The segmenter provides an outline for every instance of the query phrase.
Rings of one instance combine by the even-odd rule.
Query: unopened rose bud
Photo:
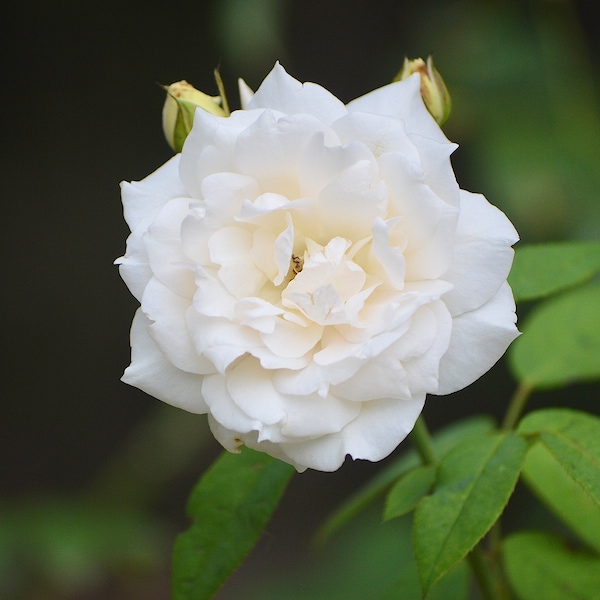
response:
[[[162,115],[163,130],[168,143],[176,152],[180,152],[187,137],[192,128],[196,108],[200,108],[212,114],[225,117],[227,113],[222,106],[220,96],[212,97],[196,89],[187,81],[183,80],[164,87],[167,93]]]
[[[420,90],[425,104],[430,113],[441,127],[447,120],[451,111],[451,98],[446,86],[440,74],[434,66],[433,61],[430,55],[426,62],[420,58],[409,60],[405,58],[403,66],[393,81],[400,81],[406,79],[415,73],[419,73],[421,80],[421,85]]]

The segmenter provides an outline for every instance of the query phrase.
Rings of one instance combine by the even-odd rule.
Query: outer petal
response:
[[[372,461],[379,461],[390,454],[412,429],[423,407],[425,396],[405,400],[389,399],[376,400],[362,404],[361,414],[339,433],[296,444],[282,444],[282,449],[293,463],[323,471],[335,471],[341,466],[348,454],[354,459],[364,459]]]
[[[140,182],[121,182],[121,188],[125,219],[131,230],[143,229],[149,225],[160,208],[170,199],[188,195],[179,177],[179,155],[176,155]]]
[[[423,102],[420,92],[420,77],[417,73],[406,80],[389,84],[352,101],[346,107],[351,112],[357,111],[396,117],[405,121],[407,133],[415,133],[442,142],[449,142],[434,119],[427,110]]]
[[[295,467],[298,472],[302,472],[306,470],[306,466],[296,463],[285,454],[280,445],[267,441],[258,442],[258,431],[253,431],[242,434],[227,428],[218,423],[209,413],[208,420],[211,431],[219,443],[227,450],[235,453],[239,453],[241,447],[245,445],[250,448],[267,454],[290,464]]]
[[[515,325],[516,321],[515,306],[511,289],[505,282],[494,297],[483,306],[454,318],[450,345],[440,364],[440,378],[438,394],[443,395],[455,392],[471,384],[485,373],[496,363],[519,333]]]
[[[206,413],[208,408],[203,399],[201,392],[203,376],[186,372],[176,368],[158,349],[148,334],[147,329],[150,322],[139,309],[134,318],[131,330],[132,362],[125,371],[121,381],[138,388],[162,401],[193,413]]]
[[[185,298],[191,298],[195,292],[194,275],[194,266],[184,253],[181,242],[181,225],[186,216],[190,214],[190,200],[186,198],[176,198],[166,203],[157,214],[155,219],[143,236],[144,244],[153,274],[174,292]]]
[[[153,275],[149,265],[148,258],[143,242],[140,236],[136,234],[132,234],[128,237],[127,244],[127,251],[125,255],[114,262],[119,266],[119,272],[131,292],[136,299],[141,302],[145,287]]]
[[[146,287],[142,300],[142,309],[151,323],[145,328],[165,357],[177,368],[190,373],[203,374],[214,372],[215,370],[211,363],[196,353],[187,329],[186,318],[186,313],[192,302],[174,293],[157,279],[153,278]]]
[[[290,76],[280,64],[276,63],[273,69],[265,79],[251,100],[247,104],[247,109],[264,108],[274,109],[287,114],[312,114],[326,124],[330,124],[348,112],[344,104],[326,89],[314,83],[302,83]]]
[[[518,241],[518,234],[510,222],[500,210],[488,203],[482,195],[461,191],[461,209],[457,229],[452,265],[443,278],[453,284],[454,288],[443,298],[454,317],[479,307],[495,295],[500,287],[506,280],[512,263],[514,252],[511,245]]]

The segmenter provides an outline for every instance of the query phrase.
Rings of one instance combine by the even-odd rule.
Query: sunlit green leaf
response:
[[[547,301],[534,309],[522,327],[523,335],[514,342],[509,353],[509,360],[514,374],[519,381],[526,382],[536,388],[550,388],[578,381],[600,378],[600,286],[591,285],[583,288],[579,288]]]
[[[386,492],[400,476],[421,463],[420,459],[415,450],[409,450],[385,468],[362,488],[348,499],[329,516],[320,528],[315,537],[316,543],[323,543],[375,500]],[[434,435],[434,445],[440,457],[446,454],[459,442],[492,430],[495,424],[491,418],[486,416],[479,416],[451,424]]]
[[[567,475],[566,471],[543,444],[539,443],[531,447],[527,454],[522,473],[524,479],[533,492],[563,521],[568,524],[579,537],[600,552],[600,510],[591,498]]]
[[[193,491],[188,503],[188,512],[193,521],[191,527],[177,538],[173,556],[172,599],[177,600],[202,600],[211,598],[225,580],[239,565],[258,539],[276,507],[294,471],[292,467],[267,455],[244,448],[241,454],[224,453],[203,476]]]
[[[577,242],[564,242],[517,246],[513,266],[508,278],[517,302],[545,297],[584,282],[592,278],[594,274],[600,271],[600,242],[581,241]]]
[[[540,441],[560,463],[568,475],[593,499],[596,504],[600,506],[600,418],[580,411],[556,408],[540,410],[530,413],[524,417],[518,428],[519,432],[525,435],[537,435]]]
[[[495,434],[474,439],[456,446],[442,461],[439,468],[437,485],[433,493],[423,498],[416,508],[413,531],[413,541],[422,588],[425,595],[436,580],[466,556],[498,519],[515,487],[527,447],[526,441],[516,434]]]
[[[406,514],[414,509],[421,498],[429,492],[435,482],[437,470],[435,466],[427,465],[423,465],[412,470],[407,473],[396,482],[387,497],[384,514],[384,520],[388,520]]]
[[[596,555],[568,547],[561,539],[554,535],[538,532],[519,532],[506,537],[503,545],[505,566],[510,583],[520,600],[600,600],[600,558]]]

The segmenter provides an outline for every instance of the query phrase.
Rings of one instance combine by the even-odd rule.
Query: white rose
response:
[[[419,75],[372,92],[345,105],[321,86],[296,81],[277,64],[244,109],[223,118],[199,110],[183,151],[143,181],[122,184],[125,218],[131,229],[126,255],[118,260],[122,277],[141,304],[131,329],[132,361],[122,380],[172,405],[207,415],[213,434],[226,449],[236,451],[244,444],[293,464],[298,469],[336,470],[349,456],[376,461],[386,457],[410,432],[423,406],[426,394],[447,394],[471,384],[494,364],[517,335],[513,296],[506,282],[518,236],[508,219],[482,196],[458,189],[449,158],[456,146],[450,143],[422,104]]]

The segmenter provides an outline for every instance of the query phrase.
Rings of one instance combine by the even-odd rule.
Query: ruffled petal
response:
[[[440,362],[440,374],[438,394],[450,394],[469,385],[483,375],[496,363],[519,333],[516,327],[515,303],[509,285],[504,283],[495,296],[483,306],[454,318],[452,323],[452,334],[448,350]]]
[[[126,254],[115,261],[115,264],[119,265],[119,271],[121,276],[134,297],[140,302],[146,285],[153,276],[152,271],[149,265],[148,256],[142,240],[140,236],[136,234],[131,234],[127,240],[127,249]]]
[[[125,219],[131,231],[142,230],[149,225],[160,208],[170,199],[188,195],[179,177],[179,171],[180,155],[176,155],[143,180],[136,182],[121,182],[121,190]]]
[[[404,400],[388,399],[376,400],[362,404],[359,416],[345,427],[339,434],[325,436],[295,444],[282,444],[282,450],[292,462],[322,471],[336,471],[342,464],[348,454],[354,459],[378,461],[388,456],[411,431],[423,407],[425,395]]]
[[[206,413],[208,409],[201,392],[204,376],[179,370],[162,354],[148,334],[147,329],[151,322],[138,309],[132,323],[131,334],[132,359],[130,365],[123,374],[122,381],[138,388],[160,400],[193,413]]]
[[[142,300],[142,310],[151,323],[147,327],[147,331],[163,354],[175,367],[184,371],[200,374],[211,373],[215,370],[211,363],[196,352],[189,334],[186,321],[186,314],[191,305],[191,301],[176,294],[156,278],[152,278],[146,286]]]
[[[449,142],[433,117],[429,113],[423,102],[420,91],[420,78],[419,74],[413,74],[410,78],[384,86],[350,102],[347,106],[348,111],[372,113],[377,115],[390,116],[402,119],[405,123],[407,133],[416,133],[440,142]]]
[[[454,316],[476,309],[495,295],[500,287],[506,280],[512,264],[514,252],[511,247],[518,239],[518,235],[511,223],[501,211],[487,202],[482,195],[462,191],[461,196],[461,209],[458,224],[452,264],[449,270],[442,277],[454,285],[453,289],[445,295],[444,301]]]
[[[344,104],[326,89],[314,83],[302,83],[290,76],[280,64],[276,64],[247,105],[247,109],[264,108],[274,109],[287,114],[309,114],[316,117],[326,124],[332,123],[348,112]]]

